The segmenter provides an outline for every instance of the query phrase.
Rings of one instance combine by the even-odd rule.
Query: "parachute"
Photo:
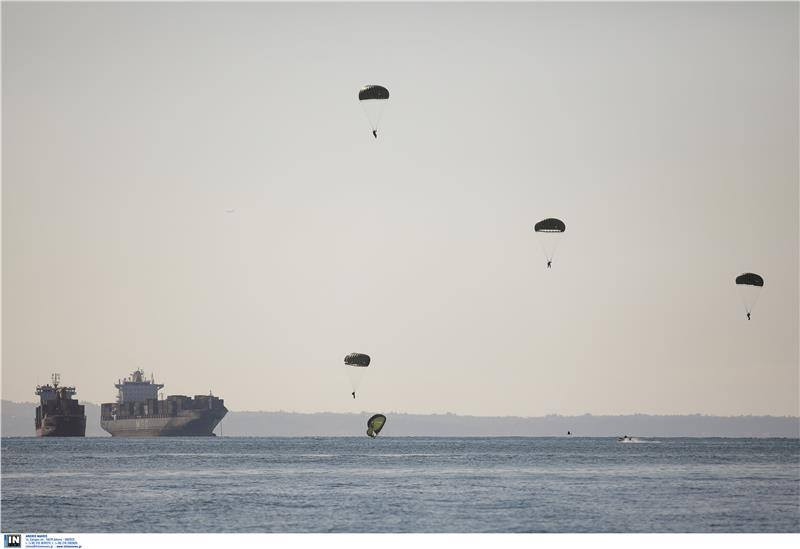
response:
[[[367,422],[367,430],[366,434],[370,437],[374,438],[378,435],[385,424],[387,417],[381,414],[374,414]]]
[[[379,85],[365,85],[359,92],[358,99],[367,117],[374,136],[377,138],[377,130],[385,107],[389,98],[389,92],[387,88]]]
[[[537,234],[545,256],[547,260],[547,265],[549,269],[552,261],[561,238],[561,234],[565,232],[565,223],[559,219],[553,218],[547,218],[535,224],[534,230]]]
[[[760,275],[753,273],[744,273],[736,277],[735,281],[741,298],[745,307],[748,319],[755,305],[761,291],[764,285],[764,280]]]
[[[349,353],[344,359],[345,368],[352,388],[354,399],[355,397],[355,393],[363,378],[365,372],[371,361],[369,355],[358,353]]]
[[[369,356],[365,354],[357,353],[351,353],[346,356],[344,361],[346,365],[354,366],[365,367],[369,366],[371,360]]]

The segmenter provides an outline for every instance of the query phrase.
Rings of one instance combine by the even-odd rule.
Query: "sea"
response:
[[[800,532],[800,439],[657,438],[619,442],[614,438],[428,438],[379,436],[352,438],[2,438],[0,526],[4,532],[90,533],[201,532],[730,532]]]

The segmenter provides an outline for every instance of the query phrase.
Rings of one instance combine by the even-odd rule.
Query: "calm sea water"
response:
[[[2,531],[33,532],[796,532],[800,531],[800,441],[793,439],[656,439],[621,444],[611,439],[565,438],[224,438],[82,439],[2,438]]]

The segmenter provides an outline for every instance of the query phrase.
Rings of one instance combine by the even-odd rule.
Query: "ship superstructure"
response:
[[[72,398],[76,393],[75,387],[60,386],[60,374],[53,372],[50,384],[37,386],[36,394],[40,399],[40,403],[36,410],[35,423],[36,435],[42,437],[66,437],[85,436],[86,420],[84,406],[79,404],[77,400]]]
[[[154,383],[152,374],[149,380],[145,379],[144,373],[140,368],[132,373],[130,377],[124,380],[119,380],[115,386],[118,390],[117,403],[123,404],[125,403],[158,399],[158,391],[164,387],[164,385]]]
[[[165,385],[155,383],[152,374],[150,379],[146,379],[142,369],[137,369],[127,378],[114,385],[118,390],[116,403],[105,403],[101,405],[101,427],[113,436],[213,436],[213,430],[227,413],[223,400],[212,395],[196,395],[192,398],[184,395],[170,395],[165,399],[158,399],[158,393]]]

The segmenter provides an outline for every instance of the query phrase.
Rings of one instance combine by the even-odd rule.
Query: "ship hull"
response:
[[[43,418],[41,425],[36,427],[36,436],[43,437],[85,437],[86,420],[85,416],[78,416],[60,415],[58,416],[47,416]]]
[[[142,437],[197,436],[214,436],[213,430],[223,418],[227,411],[224,407],[222,410],[200,410],[184,411],[175,416],[143,417],[115,419],[101,420],[101,427],[115,437]]]

